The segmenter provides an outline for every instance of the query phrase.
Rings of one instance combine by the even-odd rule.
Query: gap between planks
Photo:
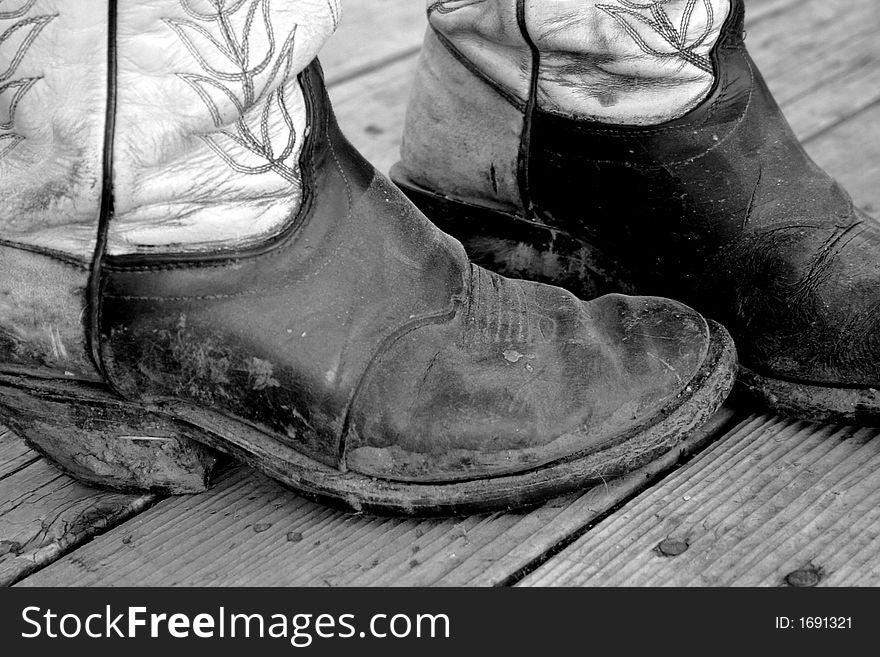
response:
[[[690,466],[626,505],[621,511],[519,583],[524,586],[782,586],[793,571],[813,571],[823,585],[880,585],[880,553],[876,550],[880,535],[880,429],[820,426],[765,415],[748,419],[734,435],[700,455]],[[687,546],[677,557],[664,554],[659,544],[669,538]]]
[[[29,448],[20,438],[4,427],[0,426],[0,481],[22,470],[41,459],[40,455]]]

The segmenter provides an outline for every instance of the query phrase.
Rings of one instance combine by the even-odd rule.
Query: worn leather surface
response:
[[[408,175],[419,184],[432,189],[441,189],[459,199],[471,199],[500,208],[516,208],[522,205],[518,184],[518,163],[523,122],[522,109],[503,100],[494,89],[477,78],[444,46],[437,35],[430,29],[425,37],[407,108],[401,151]]]
[[[117,3],[117,20],[110,30],[107,0],[11,0],[0,5],[0,312],[0,361],[81,376],[93,376],[83,334],[89,305],[86,292],[98,231],[106,145],[113,157],[114,218],[108,236],[110,252],[219,248],[263,240],[283,229],[302,199],[298,167],[306,130],[305,103],[295,75],[310,62],[340,18],[338,0],[252,0],[216,4],[205,0],[157,0]],[[112,46],[117,62],[112,94],[108,92],[108,49]],[[109,104],[113,104],[115,129],[111,135],[105,119]]]
[[[417,481],[474,478],[520,470],[622,439],[675,400],[699,369],[708,350],[708,328],[702,317],[682,305],[666,300],[613,296],[585,304],[561,289],[503,279],[469,264],[460,244],[435,228],[360,157],[338,132],[314,66],[300,76],[309,96],[318,99],[302,166],[309,195],[287,233],[257,249],[213,257],[119,256],[105,262],[100,328],[101,356],[109,382],[132,401],[184,401],[248,420],[320,462],[382,477]]]
[[[42,375],[81,380],[94,380],[100,378],[91,359],[86,341],[85,311],[87,304],[88,269],[72,259],[65,259],[0,243],[0,373],[18,370],[37,371]]]
[[[101,159],[107,91],[107,15],[106,0],[10,0],[0,5],[0,238],[61,250],[87,261],[94,251],[101,187]]]
[[[529,164],[531,198],[542,221],[581,237],[614,257],[628,273],[621,282],[627,289],[681,299],[728,326],[737,344],[745,366],[777,377],[835,385],[874,386],[880,382],[880,232],[877,221],[856,210],[846,192],[809,159],[793,134],[742,43],[742,2],[738,5],[715,54],[720,77],[716,90],[698,109],[678,120],[652,127],[619,127],[569,119],[545,112],[535,113]]]
[[[0,290],[0,369],[14,371],[18,378],[58,384],[64,409],[91,386],[92,364],[98,369],[97,389],[123,397],[135,411],[177,413],[195,426],[230,423],[241,432],[253,428],[321,463],[385,479],[422,482],[471,480],[523,471],[613,446],[622,449],[683,408],[712,367],[728,375],[732,354],[728,346],[723,364],[708,363],[710,332],[702,316],[675,301],[614,295],[586,303],[560,288],[505,279],[469,264],[462,245],[432,225],[340,135],[316,63],[299,72],[338,17],[335,0],[202,2],[195,0],[158,1],[91,5],[82,15],[116,18],[91,34],[103,64],[103,103],[71,106],[76,116],[110,116],[111,121],[79,146],[102,162],[108,175],[92,180],[93,219],[82,225],[98,247],[91,278],[80,256],[43,244],[34,248],[4,234],[0,249],[10,288]],[[85,36],[51,44],[55,57],[63,60],[65,43],[86,51]],[[25,154],[30,131],[9,150],[8,157]],[[36,2],[22,0],[14,20],[36,8]],[[241,74],[217,74],[225,57]],[[63,147],[47,141],[46,153],[63,157]],[[27,313],[46,312],[45,327]],[[712,404],[722,392],[707,385]],[[53,227],[28,225],[42,235]],[[66,236],[72,223],[56,226]]]
[[[302,192],[298,164],[306,130],[305,102],[295,77],[313,58],[337,25],[340,10],[338,0],[255,0],[216,2],[205,0],[151,0],[144,2],[119,2],[116,41],[118,56],[117,95],[114,142],[114,168],[115,218],[108,237],[109,253],[156,251],[207,250],[259,242],[282,231],[287,217],[298,210]]]
[[[683,115],[706,97],[715,80],[709,56],[730,8],[730,0],[428,0],[429,21],[440,39],[458,59],[511,103],[523,108],[534,93],[537,107],[581,119],[592,119],[619,124],[653,124]],[[533,79],[535,64],[539,74]]]
[[[88,264],[95,247],[101,194],[101,153],[104,135],[104,109],[106,105],[107,13],[106,2],[87,0],[10,0],[0,3],[0,363],[3,370],[20,367],[69,378],[90,378],[97,376],[86,349],[83,319],[88,281]]]
[[[743,365],[756,374],[776,380],[835,387],[875,389],[880,383],[880,232],[877,221],[856,209],[847,193],[806,155],[745,49],[743,27],[744,1],[731,0],[731,9],[710,60],[717,79],[705,101],[684,116],[654,125],[626,125],[580,117],[548,106],[540,94],[534,107],[526,108],[519,176],[523,202],[516,211],[497,211],[491,194],[482,202],[455,194],[455,188],[426,184],[410,176],[405,159],[394,173],[441,225],[466,243],[471,257],[507,273],[562,285],[583,296],[619,291],[675,297],[728,327],[736,342]],[[641,14],[655,3],[616,2],[619,6],[642,5]],[[595,91],[588,83],[580,90],[590,95]]]
[[[108,236],[109,252],[204,250],[258,242],[280,232],[302,199],[298,163],[306,131],[304,99],[295,77],[313,58],[340,21],[340,0],[239,0],[216,3],[205,0],[149,0],[141,2],[116,2],[117,19],[110,35],[107,0],[9,0],[0,6],[0,237],[61,252],[87,263],[95,251],[105,143],[112,142],[115,221]],[[108,95],[108,48],[115,50],[114,97]],[[105,136],[108,102],[115,124],[112,137]]]

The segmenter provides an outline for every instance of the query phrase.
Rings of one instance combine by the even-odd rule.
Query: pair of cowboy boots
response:
[[[19,0],[0,8],[0,405],[2,420],[70,474],[92,484],[173,492],[204,489],[220,451],[239,458],[307,496],[354,509],[409,514],[464,512],[532,503],[644,465],[700,426],[729,394],[736,372],[736,354],[726,329],[680,302],[632,293],[672,295],[730,326],[743,357],[745,384],[775,407],[811,418],[871,420],[877,416],[877,230],[803,154],[742,47],[742,0],[575,1],[467,0],[428,2],[429,28],[394,180],[453,238],[438,229],[347,143],[334,120],[315,55],[341,18],[337,0],[103,0]],[[503,277],[468,260],[508,274],[564,285],[587,301],[559,287]]]

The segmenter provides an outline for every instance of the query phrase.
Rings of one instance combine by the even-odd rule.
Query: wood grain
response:
[[[418,53],[427,24],[425,3],[420,0],[343,0],[343,17],[337,30],[318,55],[325,70],[328,87],[332,87],[340,82],[362,76],[368,72],[380,69],[404,57],[411,57]]]
[[[0,425],[0,480],[1,480],[39,460],[40,456],[26,445],[23,440],[4,427]]]
[[[880,585],[880,555],[875,548],[880,531],[880,430],[812,425],[765,415],[751,417],[726,439],[696,458],[691,466],[635,500],[522,581],[520,585],[615,586],[776,586],[786,584],[786,577],[794,571],[815,571],[824,585],[848,583],[872,586]],[[666,555],[662,541],[683,542],[687,549],[677,556]]]
[[[0,586],[8,585],[48,563],[107,528],[116,524],[143,510],[157,498],[150,495],[130,495],[95,490],[77,483],[51,466],[45,460],[40,460],[0,480]]]

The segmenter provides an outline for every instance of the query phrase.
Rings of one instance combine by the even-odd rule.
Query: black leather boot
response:
[[[59,249],[34,225],[17,229],[7,212],[0,266],[10,275],[6,296],[13,301],[0,319],[0,415],[72,475],[109,486],[150,486],[150,477],[133,480],[121,446],[175,440],[183,452],[206,445],[245,461],[307,496],[355,509],[408,514],[462,512],[527,504],[636,468],[672,446],[704,422],[729,392],[735,373],[735,352],[724,329],[679,303],[657,298],[610,295],[586,303],[560,288],[506,279],[470,264],[460,244],[434,227],[343,138],[333,117],[317,61],[298,69],[297,25],[312,19],[310,34],[335,22],[334,4],[287,5],[259,20],[247,13],[271,6],[263,0],[216,7],[213,15],[170,0],[145,6],[106,4],[106,119],[96,159],[103,191],[96,200],[98,224],[79,223],[95,230],[93,258]],[[248,84],[230,83],[222,67],[236,50],[205,55],[212,45],[198,39],[225,22],[227,35],[243,30],[252,53],[241,54],[237,65],[265,61]],[[149,92],[179,84],[186,96],[170,107],[150,103]],[[55,342],[47,344],[33,317],[52,306]],[[119,465],[111,478],[92,468],[94,452]],[[163,69],[163,55],[191,62],[196,73]],[[51,424],[65,428],[76,444],[41,436]],[[165,194],[176,185],[191,186],[189,198]],[[150,223],[158,216],[176,241]],[[23,156],[22,142],[5,157]],[[141,418],[163,426],[135,426]]]
[[[559,284],[586,298],[611,291],[663,295],[682,300],[731,329],[742,361],[740,382],[769,406],[801,418],[877,424],[880,412],[880,225],[855,208],[848,194],[812,162],[797,141],[744,47],[742,0],[609,1],[559,7],[529,1],[498,0],[480,5],[480,11],[508,11],[507,22],[459,3],[441,2],[432,8],[432,25],[409,114],[402,161],[391,176],[438,226],[461,240],[473,261],[506,275]],[[457,163],[441,144],[469,144],[470,164]],[[473,126],[482,120],[486,137],[477,143]]]

